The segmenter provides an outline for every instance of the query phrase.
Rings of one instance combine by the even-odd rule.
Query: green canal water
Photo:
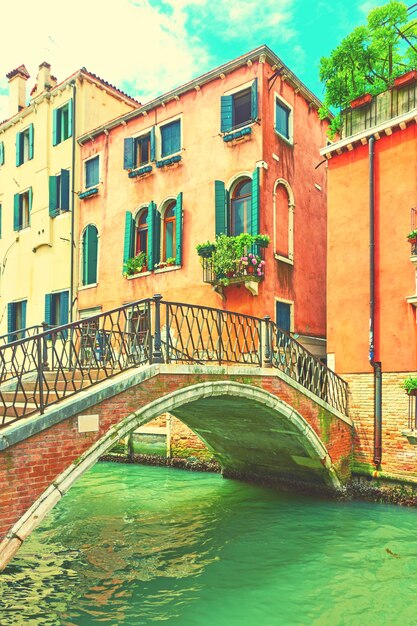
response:
[[[0,626],[97,625],[136,626],[166,623],[172,626],[328,626],[406,626],[417,624],[417,510],[392,506],[353,502],[338,502],[284,494],[265,488],[223,479],[218,475],[193,473],[173,469],[103,463],[97,465],[79,481],[27,542],[0,578]]]

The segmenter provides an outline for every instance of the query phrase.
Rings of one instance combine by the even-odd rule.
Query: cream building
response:
[[[12,340],[19,337],[14,331],[42,323],[61,324],[76,318],[77,285],[79,281],[77,223],[84,196],[101,184],[104,172],[99,171],[96,161],[81,163],[77,137],[138,106],[138,102],[83,68],[58,84],[48,63],[41,63],[36,83],[27,102],[26,88],[29,75],[24,64],[8,74],[10,93],[10,118],[0,123],[0,336],[10,332]]]

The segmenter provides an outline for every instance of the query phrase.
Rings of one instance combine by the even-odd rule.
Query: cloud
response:
[[[23,0],[19,5],[22,12],[26,9],[32,18],[19,22],[19,42],[13,29],[4,29],[2,36],[2,68],[4,74],[22,63],[26,65],[31,76],[27,90],[35,83],[38,65],[45,60],[52,64],[52,72],[60,81],[83,66],[143,101],[189,80],[192,76],[204,71],[208,61],[208,54],[198,37],[187,33],[187,7],[191,4],[198,6],[198,1],[191,3],[184,0],[174,0],[165,4],[171,11],[164,11],[164,5],[154,6],[147,0],[109,2],[105,0],[73,0],[70,10],[65,12],[65,20],[61,7],[51,0],[39,0],[34,14],[33,3]],[[8,108],[4,109],[4,98],[0,97],[0,120],[8,116]],[[0,94],[7,86],[7,80],[0,80]],[[13,14],[12,3],[8,0],[9,14]],[[2,12],[8,13],[6,5]]]

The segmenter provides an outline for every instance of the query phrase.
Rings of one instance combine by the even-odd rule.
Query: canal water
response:
[[[27,542],[0,578],[0,626],[99,625],[136,626],[166,623],[170,626],[389,626],[417,624],[417,510],[387,505],[331,501],[279,493],[270,489],[223,479],[216,474],[193,473],[174,469],[104,463],[96,465],[72,489]]]

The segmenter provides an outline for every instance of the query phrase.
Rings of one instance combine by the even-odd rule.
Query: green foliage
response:
[[[414,230],[410,232],[407,236],[407,239],[412,239],[417,238],[417,229],[414,229]]]
[[[417,20],[409,19],[406,3],[393,0],[369,12],[366,25],[357,26],[331,53],[329,57],[323,57],[320,61],[320,79],[325,85],[324,105],[320,111],[321,118],[331,117],[331,108],[341,110],[347,108],[352,100],[366,93],[373,95],[380,93],[392,86],[394,79],[417,66],[417,53],[414,48],[417,38]],[[340,119],[331,124],[331,137],[340,127]]]
[[[413,377],[411,376],[407,378],[401,383],[401,387],[406,390],[407,394],[414,390],[417,389],[417,377]]]
[[[215,250],[213,256],[213,268],[216,275],[223,275],[234,271],[236,267],[237,256],[237,252],[236,250],[237,246],[235,237],[230,237],[224,234],[222,234],[217,236]]]
[[[245,275],[249,273],[249,265],[251,269],[251,274],[263,275],[265,263],[260,256],[250,250],[256,250],[258,246],[263,247],[268,247],[271,238],[265,234],[252,235],[248,233],[243,233],[236,236],[229,236],[222,234],[217,236],[215,243],[207,242],[203,244],[199,244],[196,248],[200,256],[212,259],[214,273],[216,274],[219,284],[226,286],[230,284],[230,278]],[[209,249],[210,253],[206,253]]]
[[[173,257],[168,257],[166,260],[166,264],[169,266],[175,265],[176,261],[177,260]]]
[[[197,244],[196,249],[197,252],[199,256],[208,258],[209,257],[210,257],[213,252],[215,248],[215,244],[213,242],[207,241],[205,243]]]
[[[125,262],[124,267],[123,276],[128,276],[136,274],[141,272],[145,270],[147,265],[147,256],[145,252],[141,251],[137,256],[130,258]]]

